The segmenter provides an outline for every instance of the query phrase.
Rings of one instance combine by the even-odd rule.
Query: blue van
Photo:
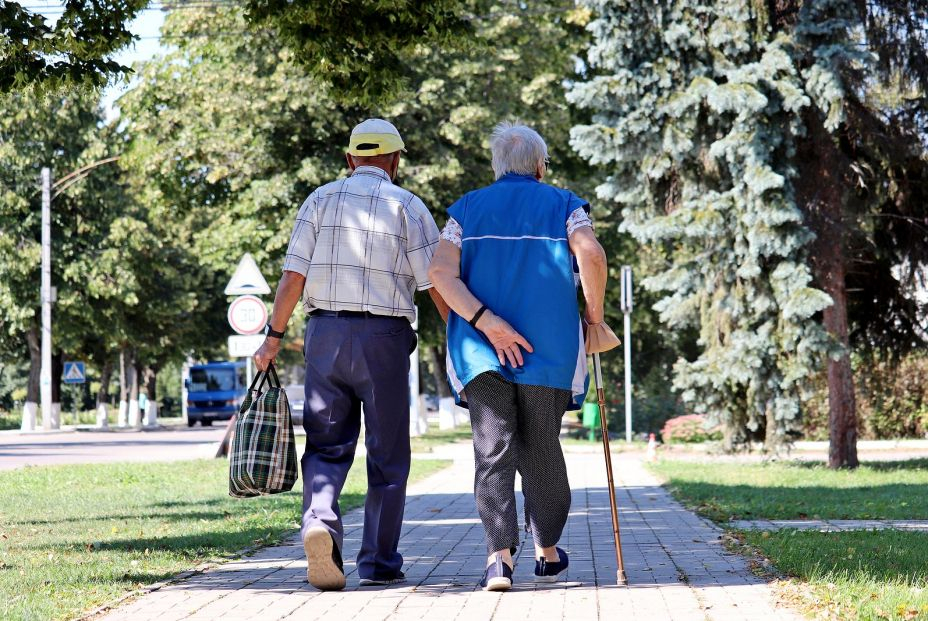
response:
[[[198,420],[202,426],[210,426],[214,420],[228,420],[237,413],[247,391],[245,362],[228,362],[222,361],[190,366],[189,377],[186,381],[187,395],[187,425],[193,427]]]

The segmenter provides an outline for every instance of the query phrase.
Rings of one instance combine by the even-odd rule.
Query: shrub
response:
[[[687,443],[707,441],[711,440],[716,441],[722,439],[720,427],[707,428],[707,421],[704,415],[691,414],[675,417],[667,420],[661,432],[663,441],[668,443],[675,442]]]
[[[928,353],[917,351],[902,356],[896,360],[877,353],[856,353],[852,358],[855,380],[855,391],[860,439],[882,439],[919,438],[928,436],[928,377]],[[813,380],[814,389],[804,404],[804,436],[810,440],[828,440],[828,408],[827,379],[823,369]]]

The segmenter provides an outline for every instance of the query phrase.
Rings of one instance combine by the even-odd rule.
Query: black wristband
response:
[[[265,328],[265,333],[267,336],[280,339],[283,338],[285,333],[282,331],[277,331],[273,329],[269,322]]]
[[[482,305],[474,315],[468,323],[476,329],[476,325],[479,320],[484,313],[488,310],[486,305]]]

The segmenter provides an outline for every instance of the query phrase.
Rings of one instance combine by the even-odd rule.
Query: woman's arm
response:
[[[577,259],[585,302],[585,319],[588,324],[594,324],[601,323],[604,319],[604,297],[607,280],[607,260],[605,252],[594,235],[592,228],[586,226],[577,229],[570,235],[569,240],[570,249]]]
[[[470,291],[460,277],[461,250],[447,239],[442,239],[433,257],[429,273],[430,279],[438,293],[456,314],[468,321],[472,318],[483,305]],[[488,308],[479,319],[475,326],[484,333],[495,349],[500,363],[505,365],[507,360],[512,367],[521,366],[524,362],[520,347],[531,353],[533,349],[526,339],[516,331],[504,320],[496,315]]]

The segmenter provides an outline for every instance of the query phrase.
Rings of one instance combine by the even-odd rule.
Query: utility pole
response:
[[[41,345],[40,399],[42,412],[43,430],[49,430],[58,428],[52,412],[52,313],[53,293],[51,283],[51,170],[47,167],[43,167],[41,171],[42,184],[41,285],[42,318]]]
[[[620,306],[624,316],[624,377],[625,399],[625,419],[626,441],[630,443],[632,439],[632,397],[631,374],[631,351],[630,316],[632,309],[632,273],[631,266],[622,266],[621,277]]]
[[[59,429],[60,425],[60,414],[52,413],[52,321],[51,317],[52,305],[56,300],[56,290],[51,284],[51,209],[52,189],[56,197],[76,183],[80,182],[89,175],[91,170],[99,166],[117,161],[120,156],[114,156],[97,161],[82,167],[64,176],[53,186],[51,182],[51,169],[44,166],[41,171],[42,188],[41,193],[42,203],[41,226],[41,275],[40,298],[42,309],[40,387],[40,406],[42,410],[43,430]],[[32,431],[34,424],[34,413],[28,413],[24,410],[21,431]]]

